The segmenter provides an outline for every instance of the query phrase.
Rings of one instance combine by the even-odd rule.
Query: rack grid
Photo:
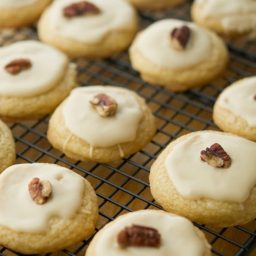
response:
[[[127,52],[118,55],[106,60],[88,61],[81,59],[74,60],[78,67],[78,81],[81,86],[99,84],[125,87],[133,90],[146,99],[148,104],[156,116],[157,124],[157,132],[152,141],[139,152],[117,162],[109,164],[103,164],[75,161],[70,160],[64,155],[51,147],[46,138],[46,134],[49,117],[47,116],[37,121],[9,123],[15,138],[17,154],[17,163],[30,162],[41,162],[56,163],[68,167],[88,179],[92,184],[98,195],[100,211],[100,219],[97,227],[97,231],[107,223],[123,213],[148,208],[160,208],[154,201],[149,191],[148,177],[150,166],[160,152],[175,138],[192,131],[210,129],[217,129],[212,120],[212,107],[216,98],[223,89],[234,81],[243,77],[256,74],[256,43],[252,41],[238,40],[234,43],[228,43],[231,59],[229,66],[224,75],[205,87],[178,94],[161,87],[144,83],[130,65]],[[229,228],[218,229],[202,225],[196,224],[205,234],[213,249],[213,255],[226,256],[232,256],[251,255],[250,250],[256,241],[256,220],[246,225]],[[180,18],[186,20],[190,19],[189,13],[190,2],[176,8],[162,12],[152,13],[148,12],[140,13],[142,28],[159,19],[168,18]],[[6,45],[16,41],[28,39],[37,39],[36,28],[32,27],[15,30],[0,30],[0,45]],[[62,251],[57,255],[84,255],[89,241],[84,241],[73,247]],[[0,246],[0,256],[8,255],[20,255]]]

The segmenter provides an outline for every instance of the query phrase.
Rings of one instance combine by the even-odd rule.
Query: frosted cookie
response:
[[[22,41],[0,49],[0,116],[5,119],[15,120],[37,118],[49,113],[53,111],[58,104],[63,100],[76,85],[75,81],[76,75],[76,69],[74,64],[69,64],[68,58],[61,52],[51,47],[36,41]]]
[[[2,206],[0,214],[0,244],[12,250],[25,254],[38,254],[56,251],[75,244],[89,237],[94,231],[98,215],[96,194],[87,180],[66,168],[52,164],[24,164],[14,165],[5,170],[0,176],[0,202]]]
[[[215,123],[224,131],[233,133],[251,140],[256,140],[256,114],[256,77],[250,77],[238,81],[233,84],[225,89],[218,98],[215,104],[213,114],[213,118]]]
[[[138,256],[142,255],[153,256],[172,256],[179,255],[202,256],[211,256],[210,245],[209,245],[203,233],[188,220],[182,217],[162,211],[156,210],[143,210],[122,215],[107,225],[95,235],[86,252],[86,256],[105,256],[106,254],[113,256]]]
[[[91,160],[97,162],[111,162],[122,158],[138,151],[146,144],[150,141],[156,130],[155,125],[155,120],[150,110],[145,103],[145,101],[135,93],[129,90],[121,88],[108,86],[90,86],[86,87],[74,89],[71,94],[56,110],[50,119],[47,137],[51,144],[69,157],[76,160]]]
[[[151,0],[129,0],[135,7],[141,10],[156,10],[171,7],[173,7],[184,2],[184,0],[157,0],[159,1]]]
[[[256,4],[255,0],[199,0],[195,0],[192,9],[192,16],[194,21],[203,26],[213,30],[221,34],[228,36],[238,36],[247,35],[255,37],[256,35]]]
[[[12,134],[8,126],[0,120],[0,172],[1,172],[7,168],[8,166],[12,165],[15,161],[16,156],[14,139],[13,138]]]
[[[152,194],[156,201],[166,210],[186,217],[197,222],[217,226],[230,226],[247,223],[256,217],[256,143],[237,136],[225,133],[213,131],[201,131],[188,134],[179,138],[170,144],[160,155],[151,168],[150,177],[150,186]]]
[[[72,57],[99,58],[105,58],[122,51],[126,49],[133,39],[138,27],[137,16],[133,7],[125,0],[91,0],[87,1],[81,0],[64,0],[60,1],[55,1],[46,11],[42,16],[39,22],[38,28],[39,36],[41,40],[60,49]]]
[[[208,83],[220,75],[224,70],[227,64],[228,58],[228,52],[223,42],[218,36],[211,32],[192,23],[173,19],[168,19],[159,21],[151,25],[139,34],[135,39],[130,49],[130,58],[134,69],[140,72],[143,79],[150,83],[162,85],[174,91],[183,91],[187,89],[204,85]]]
[[[30,25],[36,21],[39,17],[45,8],[49,5],[52,0],[0,0],[0,28],[4,28],[13,27],[13,28],[20,27],[28,25]]]

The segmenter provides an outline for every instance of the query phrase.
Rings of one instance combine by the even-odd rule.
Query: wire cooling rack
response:
[[[96,191],[99,199],[100,217],[97,230],[107,223],[123,213],[147,208],[160,208],[153,200],[149,190],[148,175],[152,163],[169,142],[182,135],[192,131],[208,129],[217,129],[212,121],[212,107],[218,94],[232,82],[240,78],[256,74],[256,47],[254,42],[241,40],[229,45],[231,60],[228,68],[223,77],[216,80],[207,86],[200,89],[195,89],[185,93],[177,94],[161,87],[150,85],[142,81],[139,76],[130,66],[127,53],[124,53],[104,61],[87,61],[83,59],[76,60],[79,73],[78,80],[81,86],[99,84],[120,86],[130,88],[145,98],[157,118],[157,133],[149,144],[139,152],[119,162],[108,164],[102,164],[82,162],[75,162],[67,158],[61,153],[51,147],[46,138],[46,133],[49,116],[37,121],[13,123],[10,125],[16,141],[17,155],[17,162],[41,162],[56,163],[72,169],[88,179]],[[256,241],[256,220],[246,225],[221,229],[211,228],[204,225],[196,224],[205,234],[213,249],[213,255],[237,256],[244,255],[256,255],[250,250]],[[190,5],[189,3],[171,10],[152,14],[146,12],[140,14],[142,28],[156,20],[168,17],[178,18],[189,20],[189,11]],[[27,39],[37,39],[36,28],[26,28],[18,30],[0,30],[0,45],[6,45],[16,41]],[[63,251],[57,255],[84,255],[90,239]],[[4,248],[0,247],[0,256],[7,255],[19,255]]]

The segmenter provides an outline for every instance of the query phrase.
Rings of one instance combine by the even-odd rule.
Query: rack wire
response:
[[[212,121],[212,107],[216,98],[222,90],[232,82],[243,77],[256,74],[256,65],[255,42],[239,40],[234,43],[228,44],[231,56],[229,67],[223,76],[205,87],[178,94],[158,86],[148,84],[142,81],[137,73],[130,66],[127,53],[120,54],[107,60],[87,61],[83,59],[76,59],[79,73],[78,81],[81,86],[99,84],[120,86],[132,89],[145,98],[157,118],[157,133],[149,144],[144,147],[141,151],[115,163],[107,164],[101,164],[85,162],[74,162],[58,151],[52,148],[46,138],[46,133],[49,117],[47,116],[37,121],[12,123],[10,126],[15,137],[18,163],[29,162],[41,162],[56,163],[68,167],[88,179],[96,191],[99,199],[100,217],[97,230],[122,213],[149,208],[159,208],[151,196],[148,181],[148,176],[151,164],[162,150],[175,138],[192,131],[210,129],[217,129]],[[256,220],[246,225],[229,228],[216,229],[204,225],[196,224],[205,234],[213,249],[213,255],[226,256],[236,256],[249,255],[251,247],[256,243]],[[174,9],[163,12],[155,13],[145,12],[140,14],[142,28],[156,20],[169,17],[190,20],[189,12],[190,4],[188,3]],[[28,39],[37,39],[36,27],[17,30],[0,30],[0,45],[6,45],[16,41]],[[73,247],[62,251],[58,255],[83,256],[91,239],[84,241]],[[0,256],[7,255],[20,255],[0,246]]]

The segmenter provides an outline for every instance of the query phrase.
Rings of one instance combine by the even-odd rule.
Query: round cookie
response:
[[[3,28],[13,28],[20,27],[28,25],[30,25],[36,21],[39,17],[45,8],[50,4],[52,0],[1,0],[0,3],[0,27]]]
[[[39,254],[57,251],[75,244],[89,237],[94,231],[98,215],[96,194],[87,180],[66,168],[57,165],[40,163],[41,164],[24,164],[14,165],[5,170],[0,176],[0,201],[2,206],[0,214],[0,244],[12,250],[25,254]]]
[[[76,85],[76,69],[75,64],[69,64],[68,58],[61,52],[51,47],[36,41],[21,41],[0,49],[0,115],[3,119],[14,120],[38,118],[53,111],[56,107],[69,93]]]
[[[159,1],[151,0],[129,0],[135,7],[141,10],[157,10],[166,8],[171,7],[173,7],[180,4],[184,2],[184,0],[157,0]]]
[[[150,177],[150,186],[152,194],[156,201],[166,210],[186,217],[197,222],[222,227],[248,223],[256,217],[256,154],[256,143],[237,136],[225,133],[213,131],[201,131],[188,134],[179,138],[170,144],[160,155],[151,168]]]
[[[56,110],[53,114],[49,122],[47,137],[51,144],[69,157],[75,160],[89,160],[97,162],[111,162],[122,158],[138,151],[146,144],[150,141],[156,130],[154,117],[142,98],[135,93],[129,90],[121,88],[108,86],[89,86],[74,89],[71,94]]]
[[[238,81],[233,84],[225,89],[220,95],[217,100],[214,106],[213,117],[214,121],[218,127],[227,132],[233,133],[246,138],[256,141],[256,115],[255,117],[256,109],[256,76],[248,78],[246,78]]]
[[[130,57],[133,68],[141,73],[142,78],[147,82],[164,86],[174,91],[183,91],[195,87],[203,86],[219,76],[225,70],[228,60],[228,52],[222,40],[215,34],[190,22],[172,19],[167,19],[158,21],[151,25],[139,34],[135,39],[130,49]]]
[[[45,11],[40,20],[38,26],[39,39],[63,51],[72,57],[99,58],[105,58],[111,56],[124,50],[127,48],[133,39],[138,27],[137,15],[133,7],[125,0],[91,0],[87,1],[81,0],[64,0],[60,1],[56,1]]]
[[[16,154],[15,149],[15,145],[13,137],[11,132],[8,126],[0,120],[0,149],[1,147],[0,154],[0,173],[15,162]]]
[[[159,210],[142,210],[122,215],[107,225],[95,235],[86,252],[86,256],[102,256],[106,255],[106,250],[110,256],[138,256],[142,255],[153,256],[181,255],[200,256],[211,256],[210,246],[207,241],[203,233],[188,220],[182,217]]]
[[[192,16],[194,21],[200,25],[206,27],[226,36],[233,37],[242,36],[247,35],[245,36],[256,37],[256,2],[253,0],[235,0],[237,1],[229,0],[195,0],[192,9]]]

